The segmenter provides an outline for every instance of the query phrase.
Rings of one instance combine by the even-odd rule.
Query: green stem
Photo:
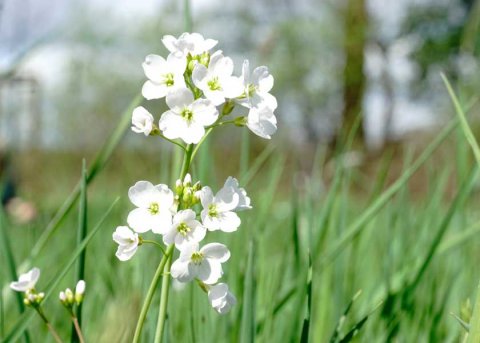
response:
[[[143,239],[141,240],[142,244],[146,243],[153,244],[159,247],[162,251],[165,256],[166,254],[166,252],[161,244],[157,242],[152,240],[147,240]]]
[[[202,138],[199,142],[195,147],[191,155],[191,160],[193,160],[195,156],[198,151],[198,150],[201,145],[205,140],[210,133],[212,132],[213,128],[209,128],[211,129],[208,129]]]
[[[207,129],[211,129],[212,128],[217,127],[228,124],[235,124],[236,120],[230,120],[228,121],[218,122],[207,127]]]
[[[152,280],[147,293],[146,298],[143,304],[141,311],[136,327],[134,337],[132,343],[138,343],[140,340],[141,334],[146,317],[148,310],[150,306],[161,275],[163,274],[164,268],[170,255],[173,253],[174,245],[168,247],[165,255],[162,258]]]
[[[169,256],[168,261],[164,269],[162,280],[162,284],[160,304],[159,313],[156,331],[154,343],[159,343],[162,341],[165,324],[166,314],[167,313],[168,297],[170,282],[170,269],[172,262],[172,256]]]
[[[183,180],[188,172],[191,162],[193,158],[193,152],[195,152],[198,148],[203,140],[203,138],[197,145],[195,149],[193,144],[189,144],[186,149],[181,171],[180,180]]]
[[[163,134],[159,133],[158,132],[158,136],[178,146],[183,150],[185,151],[186,150],[185,146],[184,146],[180,143],[166,137]]]
[[[57,343],[62,343],[62,341],[60,337],[47,318],[43,311],[39,305],[35,306],[34,307],[34,308],[46,325],[48,329],[54,338]]]
[[[80,325],[79,321],[76,316],[72,316],[72,321],[80,343],[85,343],[85,341]]]

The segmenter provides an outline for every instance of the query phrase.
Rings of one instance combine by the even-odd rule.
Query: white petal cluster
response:
[[[210,288],[208,292],[208,297],[212,307],[220,314],[225,314],[230,311],[230,310],[236,303],[236,299],[234,295],[230,292],[227,284],[223,283],[218,283]]]
[[[218,243],[213,243],[207,244],[200,249],[198,243],[194,243],[180,248],[180,256],[177,260],[173,262],[171,269],[171,275],[179,281],[182,282],[188,282],[196,278],[205,283],[206,284],[214,284],[220,279],[223,274],[223,272],[221,264],[230,258],[230,252],[225,245]]]
[[[204,37],[198,33],[183,33],[178,38],[170,35],[163,36],[162,42],[170,53],[165,57],[153,54],[147,55],[142,66],[147,79],[142,88],[142,94],[146,100],[164,99],[168,109],[157,118],[140,105],[132,113],[132,131],[151,137],[159,136],[183,148],[187,157],[194,156],[197,148],[191,145],[201,143],[208,132],[215,128],[230,124],[245,126],[259,137],[270,139],[277,129],[277,120],[274,112],[277,107],[277,100],[271,93],[275,81],[266,66],[256,67],[251,73],[248,60],[244,61],[240,77],[236,75],[234,61],[220,50],[211,51],[219,42]],[[223,274],[222,264],[230,258],[230,252],[226,246],[217,242],[203,243],[210,231],[220,231],[230,233],[238,230],[241,220],[237,212],[252,209],[251,200],[235,178],[229,177],[219,191],[214,193],[209,186],[202,186],[199,182],[193,183],[190,174],[182,174],[183,180],[177,180],[172,190],[165,184],[155,185],[148,181],[139,181],[129,189],[128,196],[135,208],[131,210],[126,219],[128,226],[118,226],[113,234],[113,239],[118,245],[116,255],[119,260],[126,261],[132,258],[140,246],[147,244],[159,245],[165,254],[178,254],[178,258],[168,255],[173,261],[170,274],[176,282],[184,283],[195,280],[208,295],[211,306],[220,314],[227,313],[237,301],[225,283],[218,283]],[[157,239],[144,239],[144,235],[153,234]],[[162,243],[172,248],[164,250]],[[235,107],[244,113],[234,112]],[[65,291],[61,298],[68,297]]]
[[[118,246],[116,254],[117,258],[121,261],[126,261],[132,258],[136,252],[138,248],[139,243],[139,239],[138,234],[134,232],[126,226],[118,226],[112,236],[113,240],[118,244]]]
[[[241,76],[234,76],[234,61],[220,50],[211,53],[210,50],[216,46],[218,42],[212,39],[207,39],[198,33],[183,33],[177,38],[168,34],[162,38],[162,42],[169,52],[167,58],[154,54],[147,55],[142,65],[147,80],[142,87],[142,95],[148,100],[165,98],[169,110],[160,115],[157,129],[154,116],[141,106],[134,110],[132,116],[132,131],[146,135],[158,135],[161,131],[163,136],[170,140],[179,139],[188,144],[198,144],[205,134],[207,128],[218,126],[225,122],[235,123],[235,120],[221,120],[231,113],[236,104],[243,107],[249,112],[239,118],[237,126],[246,126],[255,134],[268,140],[277,131],[277,122],[274,112],[277,107],[276,99],[270,92],[275,81],[266,66],[257,67],[250,73],[248,60],[244,60]]]
[[[132,229],[140,234],[151,230],[153,233],[162,234],[165,232],[166,228],[170,226],[172,222],[172,209],[174,202],[174,194],[166,185],[160,184],[155,186],[151,183],[147,181],[139,181],[129,189],[128,195],[130,200],[137,208],[131,211],[128,216],[127,222]]]
[[[35,286],[40,276],[40,269],[35,267],[26,273],[20,275],[18,281],[11,282],[10,284],[10,288],[18,292],[27,292],[35,289]]]

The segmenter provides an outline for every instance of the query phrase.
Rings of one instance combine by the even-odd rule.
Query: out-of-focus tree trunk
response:
[[[368,21],[368,16],[366,8],[366,0],[347,0],[347,4],[345,10],[345,51],[344,88],[344,106],[340,136],[341,138],[345,138],[352,129],[358,116],[361,114],[361,110],[365,83],[364,69],[364,50],[366,42],[366,36]],[[364,132],[361,124],[356,132],[355,142],[363,144]]]

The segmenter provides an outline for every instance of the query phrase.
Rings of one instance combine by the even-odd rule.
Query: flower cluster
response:
[[[270,139],[277,129],[277,122],[274,112],[278,106],[274,96],[269,93],[273,86],[274,79],[265,66],[256,67],[251,73],[248,60],[244,61],[241,76],[233,76],[234,66],[232,59],[223,55],[222,51],[218,50],[210,54],[210,50],[217,45],[217,40],[207,39],[197,33],[184,33],[178,38],[168,35],[161,40],[170,53],[166,59],[158,55],[151,54],[146,57],[142,67],[148,79],[143,86],[142,93],[147,100],[164,98],[169,109],[161,115],[157,126],[153,115],[143,107],[138,107],[133,111],[132,122],[132,131],[148,136],[160,134],[169,139],[180,139],[188,144],[198,144],[205,134],[205,129],[226,123],[231,123],[241,126],[245,125],[257,135],[263,138]],[[248,111],[246,115],[238,116],[225,122],[226,117],[231,115],[237,104]]]
[[[244,189],[239,187],[238,181],[234,177],[229,177],[222,188],[214,195],[209,186],[202,187],[199,182],[192,185],[191,177],[188,173],[184,179],[176,181],[175,193],[164,184],[154,185],[147,181],[139,181],[129,189],[128,194],[131,202],[136,208],[129,213],[127,219],[128,226],[118,226],[113,234],[113,239],[118,245],[116,255],[120,261],[130,260],[136,252],[139,246],[145,243],[153,242],[142,238],[139,234],[151,232],[162,236],[163,243],[168,246],[174,244],[179,252],[179,257],[173,263],[171,267],[171,276],[181,282],[188,282],[196,279],[208,293],[211,304],[220,313],[226,313],[236,301],[235,297],[230,293],[227,285],[223,283],[216,284],[223,275],[222,264],[230,258],[230,252],[226,246],[220,243],[210,243],[200,246],[209,231],[220,230],[226,232],[235,232],[240,225],[241,221],[236,212],[251,208],[250,199]]]
[[[213,128],[231,124],[242,127],[246,126],[255,134],[268,140],[277,131],[277,122],[274,112],[277,107],[277,100],[270,92],[273,86],[274,79],[265,66],[257,67],[251,73],[248,60],[244,61],[240,75],[234,75],[234,61],[220,50],[211,51],[217,44],[217,40],[207,39],[197,33],[183,33],[180,37],[166,36],[161,40],[169,52],[167,58],[157,55],[148,55],[143,64],[144,73],[148,79],[143,85],[142,94],[148,100],[164,98],[168,109],[159,118],[157,124],[153,115],[141,106],[134,109],[132,116],[132,131],[147,136],[159,136],[181,147],[185,151],[184,169],[172,190],[165,184],[155,185],[147,181],[139,181],[128,190],[128,197],[135,207],[127,216],[127,225],[117,227],[112,238],[118,245],[116,255],[119,260],[126,261],[132,258],[140,246],[148,243],[160,246],[169,264],[165,270],[177,281],[183,283],[196,280],[202,289],[208,293],[208,298],[213,308],[220,314],[227,313],[236,301],[227,284],[219,282],[223,274],[223,265],[230,257],[230,252],[226,245],[216,242],[203,243],[210,231],[236,232],[242,222],[237,213],[251,208],[250,199],[234,177],[229,177],[219,191],[215,193],[209,186],[202,186],[199,182],[193,183],[188,168],[198,147]],[[149,232],[162,237],[160,241],[146,239],[143,235]],[[173,257],[176,248],[179,257]]]

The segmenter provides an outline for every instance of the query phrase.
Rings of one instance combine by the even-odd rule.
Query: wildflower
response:
[[[272,135],[276,132],[277,128],[277,120],[271,108],[266,106],[259,108],[251,108],[248,114],[246,122],[246,126],[254,133],[259,136],[266,139],[270,139]]]
[[[205,97],[213,102],[214,105],[217,106],[225,102],[225,98],[235,98],[240,96],[244,90],[240,78],[232,76],[234,66],[232,60],[228,57],[224,57],[221,51],[217,51],[211,56],[208,68],[199,63],[195,65],[192,75],[192,80],[197,87],[202,90]]]
[[[262,66],[255,68],[251,75],[249,68],[249,60],[244,60],[241,79],[243,80],[244,94],[236,101],[240,104],[248,108],[258,108],[267,107],[274,111],[277,107],[277,101],[275,97],[269,93],[273,86],[274,82],[274,78],[269,72],[267,66]]]
[[[197,33],[187,33],[185,32],[178,37],[180,38],[176,38],[170,35],[165,35],[162,40],[162,42],[167,49],[173,54],[178,57],[185,57],[189,54],[193,56],[199,55],[212,49],[218,42],[218,41],[211,39],[205,39],[201,34]]]
[[[166,60],[162,57],[157,55],[151,54],[146,57],[142,65],[146,76],[149,80],[144,83],[142,90],[142,94],[147,100],[163,98],[169,93],[176,90],[176,89],[185,87],[185,82],[183,74],[186,67],[186,59],[177,57],[173,54],[169,55]]]
[[[197,278],[207,284],[215,284],[223,274],[221,263],[227,261],[230,257],[230,253],[225,245],[218,243],[211,243],[204,246],[199,250],[199,243],[192,243],[194,244],[184,245],[180,250],[180,255],[178,259],[173,262],[171,269],[171,275],[179,281],[182,282],[187,282]]]
[[[22,274],[19,276],[19,280],[15,282],[11,282],[10,287],[12,289],[18,292],[28,292],[34,290],[36,284],[40,276],[40,269],[35,267],[26,273]]]
[[[210,100],[204,99],[199,99],[195,100],[191,91],[186,88],[182,88],[166,96],[166,102],[170,110],[163,113],[159,123],[159,126],[165,136],[170,139],[181,138],[186,144],[197,144],[201,139],[205,133],[204,127],[212,124],[218,119],[218,111]]]
[[[195,219],[196,215],[194,211],[190,209],[186,209],[178,212],[173,219],[173,224],[163,237],[163,242],[167,245],[174,243],[176,244],[177,248],[181,248],[185,244],[197,243],[201,241],[205,237],[206,233],[206,229],[202,226],[200,222]]]
[[[230,292],[227,284],[223,283],[219,283],[211,287],[208,292],[208,297],[211,304],[214,309],[220,314],[225,314],[230,311],[230,310],[236,303],[236,299],[234,295]]]
[[[139,239],[138,234],[129,229],[127,226],[118,226],[112,236],[114,241],[119,245],[116,254],[117,258],[121,261],[126,261],[132,258],[136,251],[138,247],[139,243]]]
[[[142,133],[148,137],[153,129],[153,124],[154,118],[144,107],[140,106],[135,108],[132,115],[132,125],[131,130],[137,133]]]
[[[203,209],[201,213],[202,222],[205,227],[211,231],[220,230],[227,232],[231,232],[236,231],[242,221],[234,211],[237,207],[239,203],[239,195],[230,188],[222,188],[214,197],[211,189],[207,186],[200,191],[200,198]]]
[[[224,187],[222,188],[230,189],[233,193],[237,194],[239,200],[237,205],[234,210],[238,211],[250,209],[253,207],[250,204],[251,201],[246,192],[244,188],[239,188],[239,184],[237,179],[230,176],[229,176],[225,182]]]
[[[151,230],[155,233],[163,234],[171,225],[172,221],[172,207],[174,203],[174,194],[166,185],[160,184],[155,186],[151,183],[147,181],[138,181],[135,185],[130,188],[128,194],[130,200],[137,208],[131,211],[127,217],[127,221],[130,227],[137,232],[146,232]]]

